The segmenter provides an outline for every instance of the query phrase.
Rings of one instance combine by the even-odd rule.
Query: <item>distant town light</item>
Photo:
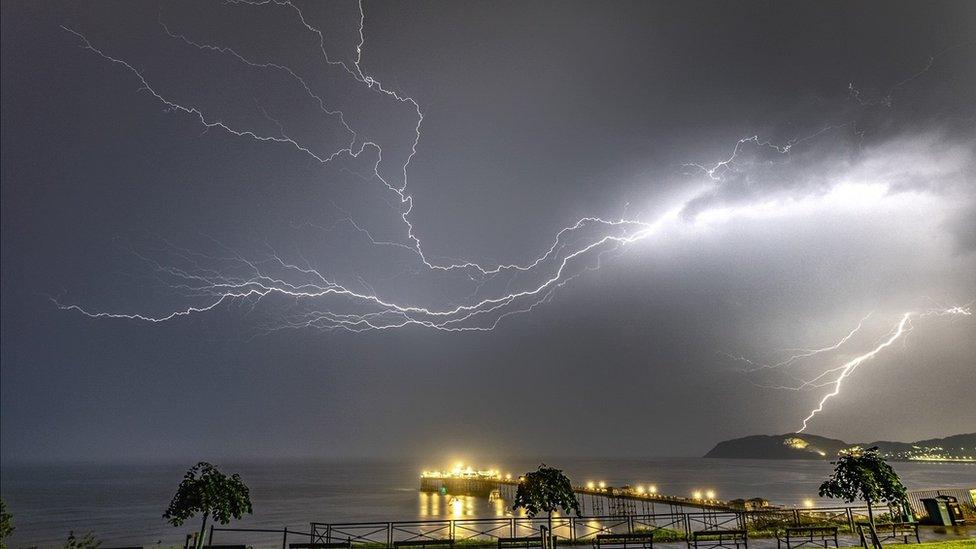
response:
[[[586,485],[587,489],[592,490],[596,489],[595,488],[595,483],[592,481],[588,481]]]
[[[707,490],[706,493],[706,498],[710,500],[714,500],[716,495],[714,491],[712,490]]]
[[[693,492],[693,494],[692,498],[696,500],[701,500],[702,498],[702,492],[698,490],[697,490]]]
[[[813,500],[808,498],[803,501],[803,506],[807,508],[813,508],[814,504]]]
[[[652,495],[653,494],[657,493],[657,488],[654,484],[649,487],[649,491]]]
[[[600,481],[599,483],[599,487],[600,489],[604,489],[606,488],[606,484],[604,481]]]

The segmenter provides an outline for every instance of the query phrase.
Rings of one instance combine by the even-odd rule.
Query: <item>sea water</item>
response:
[[[200,526],[196,519],[178,528],[169,525],[161,518],[189,464],[119,465],[80,464],[76,465],[4,465],[0,471],[0,492],[17,529],[8,541],[9,548],[62,546],[70,530],[80,535],[92,531],[106,547],[125,545],[182,545],[185,534]],[[438,463],[392,462],[331,462],[284,461],[252,463],[217,463],[224,473],[239,472],[250,489],[254,514],[229,526],[308,531],[310,521],[327,523],[494,517],[510,515],[510,502],[422,493],[418,491],[420,470],[444,466]],[[719,499],[763,497],[774,504],[797,507],[812,502],[824,506],[840,506],[843,502],[817,499],[817,487],[832,469],[827,461],[732,460],[692,458],[615,459],[548,459],[547,464],[561,468],[578,484],[604,481],[608,486],[637,485],[655,486],[659,493],[689,497],[694,491],[713,490]],[[976,488],[976,464],[892,463],[909,489],[951,488]],[[518,475],[537,466],[537,460],[517,459],[506,463],[472,464]],[[252,544],[280,544],[280,535],[254,534],[246,540]],[[240,537],[225,534],[223,542],[240,541]]]

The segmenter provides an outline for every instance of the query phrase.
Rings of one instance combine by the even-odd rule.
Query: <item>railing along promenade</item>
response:
[[[811,526],[836,526],[840,532],[854,536],[856,524],[868,521],[867,506],[830,507],[795,509],[724,510],[704,509],[692,512],[648,513],[627,513],[627,508],[618,508],[623,514],[605,514],[589,516],[554,516],[552,532],[559,545],[590,544],[598,534],[620,534],[651,533],[656,541],[687,542],[693,532],[713,530],[745,530],[751,538],[771,537],[786,527]],[[397,542],[450,540],[459,545],[482,546],[497,546],[499,538],[537,537],[542,527],[547,525],[547,517],[507,516],[494,518],[452,518],[425,520],[329,523],[325,522],[310,522],[308,532],[286,529],[258,529],[210,527],[208,539],[210,544],[234,544],[265,547],[279,546],[285,549],[292,543],[343,543],[364,548],[394,548]],[[882,524],[900,520],[897,511],[880,506],[874,509],[876,522]],[[606,490],[595,490],[593,495],[607,496]],[[961,496],[968,496],[968,491],[959,491]],[[917,517],[920,509],[913,505]],[[928,496],[928,491],[916,495]]]
[[[651,533],[659,541],[687,541],[691,533],[698,531],[740,529],[758,537],[769,536],[780,528],[813,524],[838,526],[842,531],[853,532],[855,523],[867,520],[867,507],[833,507],[812,509],[784,509],[753,511],[706,511],[683,513],[643,514],[624,516],[555,516],[552,520],[552,532],[561,544],[591,543],[597,534]],[[538,536],[541,527],[547,525],[547,517],[528,517],[469,518],[355,523],[310,523],[309,537],[313,543],[331,543],[348,541],[352,544],[391,548],[398,542],[426,540],[453,540],[456,544],[496,546],[498,538],[510,538]]]

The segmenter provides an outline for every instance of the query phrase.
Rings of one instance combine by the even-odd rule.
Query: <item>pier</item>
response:
[[[689,497],[659,494],[655,487],[612,487],[599,482],[573,486],[580,504],[582,516],[626,516],[664,512],[673,514],[684,512],[690,509],[722,512],[744,510],[746,503],[741,501],[729,502],[715,499],[713,494],[704,493]],[[435,471],[424,471],[420,478],[420,491],[433,493],[487,497],[495,495],[509,501],[513,500],[520,480],[493,470],[475,470],[458,466],[449,472]]]

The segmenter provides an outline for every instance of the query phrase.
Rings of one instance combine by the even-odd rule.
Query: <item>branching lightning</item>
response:
[[[806,430],[809,422],[817,414],[823,411],[825,403],[830,399],[839,394],[844,380],[854,372],[859,365],[873,358],[883,350],[892,344],[905,333],[911,317],[911,313],[905,313],[896,326],[893,334],[872,350],[868,352],[858,356],[839,367],[840,373],[833,383],[834,389],[822,397],[818,404],[802,421],[802,426],[796,432],[802,432]],[[827,371],[824,375],[838,370],[832,369]]]
[[[935,308],[920,313],[914,312],[906,312],[901,315],[898,321],[869,351],[859,354],[837,366],[829,366],[811,379],[801,380],[794,386],[772,385],[759,385],[760,387],[796,391],[811,390],[830,387],[830,391],[822,396],[817,404],[803,419],[797,433],[803,433],[808,427],[810,422],[815,416],[823,411],[827,402],[840,394],[844,381],[848,378],[863,364],[875,358],[881,353],[913,330],[912,318],[959,316],[972,316],[972,303],[966,305]],[[757,365],[745,372],[749,373],[791,365],[800,360],[814,357],[820,354],[837,350],[850,341],[862,328],[864,323],[871,315],[869,314],[860,321],[857,326],[843,338],[831,346],[802,352],[792,356],[785,360],[772,365]],[[755,362],[743,357],[731,357],[755,365]]]
[[[870,318],[873,313],[868,313],[849,333],[833,344],[825,347],[810,349],[795,349],[796,353],[781,361],[771,364],[758,364],[754,361],[741,357],[730,357],[750,364],[753,367],[746,370],[747,373],[762,370],[774,369],[788,366],[799,360],[836,350],[846,343],[860,331],[866,321]]]
[[[402,241],[375,239],[368,227],[347,213],[337,222],[347,223],[370,244],[408,253],[416,260],[417,272],[457,273],[472,284],[471,292],[456,304],[407,303],[383,295],[361,276],[347,283],[327,274],[302,257],[300,263],[286,259],[271,247],[267,256],[256,260],[221,244],[226,253],[218,257],[187,250],[164,241],[163,252],[173,264],[137,253],[163,285],[181,293],[192,303],[160,314],[99,311],[53,298],[58,307],[94,318],[125,319],[157,323],[209,312],[235,302],[251,307],[276,296],[297,304],[275,313],[262,328],[266,331],[309,328],[358,332],[416,326],[445,331],[490,331],[507,317],[529,311],[552,298],[554,292],[587,270],[598,268],[605,256],[660,234],[663,228],[682,222],[682,204],[653,219],[584,217],[558,230],[548,248],[530,261],[487,265],[467,260],[436,261],[426,252],[411,219],[413,199],[408,190],[408,171],[421,140],[424,114],[417,100],[391,89],[363,70],[365,12],[359,4],[359,39],[354,62],[329,57],[324,33],[290,0],[229,0],[225,5],[287,10],[299,28],[315,37],[323,60],[369,92],[410,108],[416,119],[408,156],[397,168],[399,182],[383,177],[384,148],[355,128],[343,111],[330,105],[325,94],[316,91],[307,76],[284,64],[250,57],[234,48],[197,41],[160,21],[163,34],[187,47],[209,54],[224,56],[251,69],[277,72],[297,84],[327,118],[337,121],[347,138],[343,147],[325,153],[289,134],[286,127],[258,105],[259,112],[278,127],[277,135],[241,127],[208,114],[203,107],[186,104],[155,87],[149,77],[131,63],[100,48],[79,31],[63,26],[90,52],[130,73],[139,83],[141,89],[172,112],[186,114],[207,129],[221,130],[236,137],[289,148],[319,163],[328,164],[341,157],[364,159],[375,153],[368,179],[379,181],[398,205],[398,218],[404,229]],[[747,146],[787,156],[799,144],[846,125],[828,125],[809,135],[777,145],[756,135],[738,140],[727,157],[712,165],[691,162],[685,165],[703,173],[711,184],[721,184]],[[778,368],[841,347],[859,331],[860,325],[839,342],[826,348],[803,350],[782,362],[758,368]],[[307,226],[326,231],[331,228],[306,222]],[[856,368],[856,364],[844,372],[840,381]]]
[[[75,29],[62,28],[77,37],[85,48],[134,75],[143,89],[169,109],[190,115],[207,129],[220,129],[239,137],[289,146],[325,165],[344,154],[357,159],[369,148],[377,154],[371,175],[397,196],[403,207],[400,217],[406,228],[406,239],[410,244],[376,241],[367,230],[349,216],[345,220],[368,238],[371,243],[398,247],[412,251],[426,269],[444,271],[461,270],[478,283],[500,274],[537,273],[545,265],[550,271],[541,281],[522,290],[453,307],[440,309],[400,304],[381,298],[374,292],[359,292],[325,276],[316,269],[287,262],[273,251],[269,260],[260,262],[252,261],[237,253],[223,260],[250,272],[245,276],[227,276],[218,269],[204,268],[195,261],[196,271],[167,267],[143,257],[158,272],[176,280],[169,285],[188,292],[192,296],[211,296],[211,301],[205,305],[188,307],[157,316],[140,313],[93,312],[74,304],[67,305],[55,300],[60,308],[78,312],[94,318],[130,319],[157,323],[212,310],[230,301],[256,301],[273,294],[299,299],[347,298],[373,310],[360,313],[340,313],[315,309],[279,320],[273,329],[312,327],[357,331],[418,325],[448,331],[493,329],[503,317],[531,309],[551,297],[553,291],[578,275],[580,271],[569,272],[576,260],[584,261],[593,252],[599,257],[615,248],[649,238],[664,224],[677,218],[677,211],[671,212],[652,224],[631,219],[608,220],[597,217],[585,217],[557,232],[552,244],[545,253],[528,262],[486,266],[473,262],[436,263],[427,256],[409,218],[413,199],[406,192],[407,172],[420,140],[423,114],[416,101],[386,88],[375,78],[363,72],[360,64],[364,39],[363,30],[364,14],[360,3],[360,42],[357,47],[357,60],[351,65],[330,58],[325,50],[323,32],[308,22],[300,8],[288,1],[237,1],[230,4],[274,5],[292,10],[304,28],[318,36],[322,54],[328,64],[339,66],[354,79],[367,87],[412,107],[416,112],[417,122],[410,154],[402,167],[403,183],[394,186],[379,173],[383,150],[378,143],[364,139],[357,148],[358,133],[348,124],[342,111],[327,106],[325,102],[297,72],[282,64],[252,60],[232,48],[196,42],[160,23],[164,34],[196,49],[225,54],[250,67],[282,72],[297,82],[328,116],[336,118],[350,137],[348,146],[325,155],[289,136],[279,123],[280,135],[267,135],[211,118],[200,108],[185,105],[160,93],[139,70],[125,60],[108,54]],[[601,227],[605,232],[581,241],[568,242],[570,235],[590,227]],[[738,152],[740,143],[730,158],[707,170],[711,173],[730,163]],[[191,252],[171,247],[170,251],[185,260]],[[270,267],[302,280],[296,280],[267,272]]]

